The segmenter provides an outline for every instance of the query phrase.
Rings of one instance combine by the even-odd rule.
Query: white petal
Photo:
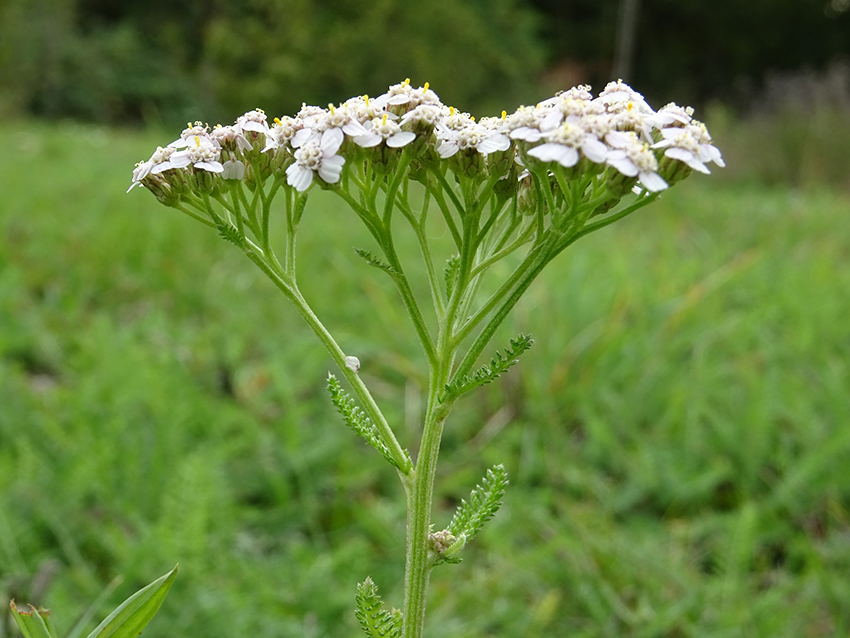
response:
[[[332,128],[326,130],[322,135],[320,146],[324,156],[328,157],[336,154],[344,140],[344,134],[341,128]]]
[[[610,146],[614,148],[623,148],[632,144],[633,142],[633,138],[625,132],[619,131],[610,131],[605,136],[605,142]]]
[[[214,161],[209,162],[198,162],[194,164],[195,167],[214,173],[222,173],[224,170],[223,166],[220,162]]]
[[[544,131],[549,131],[558,127],[564,119],[564,113],[559,109],[550,109],[548,113],[540,120],[540,129]]]
[[[527,127],[519,127],[510,133],[510,138],[522,140],[529,142],[537,142],[542,136],[541,131],[535,128]]]
[[[629,177],[633,177],[638,175],[639,171],[637,167],[626,155],[624,151],[613,151],[609,153],[607,160],[608,165],[612,166],[622,174]]]
[[[715,146],[708,144],[702,144],[700,147],[700,160],[704,162],[711,161],[721,167],[725,167],[725,163],[722,158],[720,151]]]
[[[670,127],[661,129],[661,134],[664,139],[672,139],[677,137],[685,133],[684,129],[680,127]]]
[[[323,166],[327,165],[337,167],[341,170],[341,169],[345,163],[345,158],[339,155],[335,155],[324,159],[322,163]]]
[[[167,163],[171,163],[171,167],[179,168],[187,166],[192,162],[189,156],[188,151],[180,151],[171,155],[171,156]]]
[[[578,163],[579,159],[579,154],[578,150],[572,147],[564,147],[564,151],[562,154],[561,158],[556,161],[563,166],[568,168],[574,166]]]
[[[188,165],[188,157],[185,164],[174,165],[171,160],[166,161],[155,165],[151,168],[149,172],[153,174],[158,174],[163,172],[172,168],[178,168],[183,166]]]
[[[303,166],[296,164],[292,164],[286,169],[287,179],[287,183],[295,188],[299,192],[305,192],[311,183],[313,176],[313,171]]]
[[[326,183],[335,183],[339,181],[341,172],[345,161],[341,156],[334,156],[325,160],[324,160],[318,170],[319,175]]]
[[[251,143],[243,135],[239,134],[236,138],[237,146],[238,149],[244,151],[252,148]],[[270,142],[270,137],[269,140]]]
[[[676,147],[670,147],[665,152],[665,156],[682,161],[683,162],[693,169],[706,174],[710,174],[710,170],[700,161],[696,158],[692,152]]]
[[[527,154],[543,161],[556,161],[567,168],[573,166],[578,162],[579,156],[578,152],[575,148],[553,143],[545,143],[530,150]]]
[[[269,129],[267,125],[259,122],[249,120],[243,123],[241,127],[243,131],[253,131],[259,133],[267,133]]]
[[[304,128],[296,132],[291,141],[290,144],[293,148],[298,148],[302,146],[310,140],[314,134],[313,130],[309,128]]]
[[[441,158],[445,159],[452,156],[458,152],[459,148],[455,141],[441,140],[437,145],[436,149]]]
[[[389,137],[386,141],[387,146],[393,148],[399,148],[405,146],[413,141],[416,136],[413,132],[404,131]]]
[[[386,102],[392,105],[398,105],[407,104],[410,100],[410,96],[403,94],[399,94],[389,98]]]
[[[150,173],[151,173],[154,166],[150,160],[141,164],[134,169],[133,174],[133,180],[136,182],[140,181]]]
[[[655,172],[650,173],[642,172],[639,175],[640,182],[649,192],[659,192],[668,188],[668,183]]]
[[[189,143],[188,142],[187,140],[181,138],[181,139],[176,140],[168,144],[168,147],[177,148],[183,148],[187,147]]]
[[[601,163],[605,162],[608,153],[608,149],[606,145],[593,137],[586,137],[581,146],[582,153],[590,160],[596,163]]]
[[[505,134],[497,133],[486,138],[476,147],[478,151],[485,155],[490,153],[504,151],[510,148],[511,141]]]
[[[354,138],[354,142],[358,145],[362,147],[367,148],[373,147],[379,145],[383,140],[382,136],[376,133],[368,133],[365,135],[359,136]]]
[[[367,129],[359,122],[355,120],[351,120],[346,124],[342,127],[343,132],[351,137],[355,137],[365,135],[368,133]]]
[[[245,166],[241,161],[235,160],[228,160],[223,165],[224,169],[221,176],[225,179],[234,179],[238,180],[243,178],[245,171]]]

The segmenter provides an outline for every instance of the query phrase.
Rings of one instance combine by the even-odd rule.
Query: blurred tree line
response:
[[[140,122],[173,124],[198,119],[226,121],[257,105],[275,114],[293,113],[303,101],[322,105],[357,94],[382,92],[387,85],[409,77],[417,84],[428,80],[446,101],[480,113],[509,109],[584,81],[600,89],[611,77],[622,0],[373,0],[367,3],[348,0],[148,0],[144,3],[109,0],[1,0],[0,5],[0,113],[79,118],[109,123]],[[811,66],[817,69],[850,51],[850,0],[714,0],[710,6],[697,0],[645,0],[637,1],[632,81],[656,103],[672,99],[699,104],[712,97],[729,98],[746,81],[757,84],[767,71]]]

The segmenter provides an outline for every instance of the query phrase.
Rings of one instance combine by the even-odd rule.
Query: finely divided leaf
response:
[[[476,387],[492,382],[503,374],[510,368],[518,362],[518,357],[524,352],[530,348],[534,341],[530,336],[521,334],[518,338],[510,340],[510,347],[505,350],[504,356],[499,352],[488,364],[481,367],[473,373],[454,380],[445,386],[444,391],[440,399],[443,402],[461,395]]]
[[[488,470],[481,484],[472,491],[469,501],[462,501],[455,514],[447,530],[461,542],[465,544],[479,532],[487,521],[491,519],[500,507],[508,483],[507,474],[503,466],[499,464]]]
[[[446,294],[447,300],[451,298],[458,277],[460,265],[460,255],[454,255],[447,260],[447,263],[444,269],[444,275],[446,290]]]
[[[399,275],[399,272],[388,264],[375,256],[370,251],[365,249],[355,248],[356,254],[365,260],[367,264],[382,270],[393,276]]]
[[[355,615],[366,635],[370,638],[400,638],[402,629],[401,616],[394,609],[392,613],[384,609],[384,604],[378,593],[377,587],[368,576],[365,581],[357,586],[356,604]]]
[[[218,234],[227,241],[241,247],[245,244],[245,236],[235,227],[228,224],[222,224],[217,226]]]
[[[348,426],[364,439],[374,448],[383,455],[388,462],[403,472],[407,472],[410,467],[400,468],[393,458],[375,425],[365,412],[356,406],[355,402],[342,388],[339,382],[333,374],[329,374],[328,381],[328,389],[332,402],[344,419]],[[408,458],[408,466],[410,465]]]

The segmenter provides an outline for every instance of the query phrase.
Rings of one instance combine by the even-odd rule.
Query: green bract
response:
[[[577,87],[509,115],[479,119],[442,104],[428,85],[414,89],[407,80],[377,98],[358,96],[326,109],[305,105],[296,116],[276,118],[271,125],[260,109],[244,114],[231,126],[188,125],[179,138],[135,167],[132,186],[143,185],[162,202],[209,226],[253,261],[294,305],[333,358],[354,396],[332,374],[328,383],[331,399],[347,424],[396,468],[406,493],[408,511],[405,592],[402,617],[385,610],[370,579],[358,588],[357,616],[367,636],[422,637],[429,570],[439,564],[460,562],[459,553],[499,508],[508,480],[503,466],[493,467],[443,531],[433,532],[431,510],[436,466],[443,426],[455,402],[466,393],[505,374],[533,341],[522,334],[483,365],[476,366],[495,332],[537,276],[562,251],[584,236],[623,218],[655,200],[665,190],[694,171],[708,173],[707,163],[724,164],[704,125],[693,119],[692,110],[672,104],[654,112],[637,92],[621,82],[611,83],[595,98],[587,87]],[[295,239],[300,223],[328,223],[312,219],[306,205],[313,188],[330,190],[366,227],[379,251],[356,248],[356,254],[394,283],[427,360],[429,382],[426,415],[414,464],[361,378],[358,354],[344,351],[314,313],[297,284]],[[396,248],[396,232],[411,232],[418,244],[430,290],[427,300],[416,296]],[[283,246],[271,247],[271,223],[283,229]],[[438,241],[427,230],[433,223],[444,227]],[[433,255],[453,254],[443,268]],[[492,268],[511,255],[510,268]]]

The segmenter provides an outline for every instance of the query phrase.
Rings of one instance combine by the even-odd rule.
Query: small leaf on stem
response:
[[[534,341],[530,336],[521,334],[518,338],[510,340],[510,347],[505,350],[504,356],[499,351],[489,364],[483,366],[470,375],[466,375],[458,379],[454,379],[446,385],[440,400],[444,403],[465,393],[476,387],[490,383],[499,377],[518,362],[518,357],[524,352],[530,348]]]
[[[460,265],[460,255],[454,255],[447,260],[447,263],[444,269],[444,275],[446,290],[446,294],[447,300],[451,298],[458,277]]]
[[[366,635],[370,638],[400,638],[402,629],[401,615],[395,609],[391,612],[384,609],[384,604],[378,592],[378,588],[368,576],[365,581],[357,586],[356,604],[355,615]]]
[[[355,401],[342,388],[338,380],[333,374],[329,374],[328,381],[328,389],[332,402],[342,416],[348,426],[364,439],[370,445],[383,455],[389,463],[404,473],[408,472],[413,464],[407,456],[405,467],[399,467],[398,463],[394,460],[387,446],[383,440],[377,428],[365,412],[356,406]]]
[[[507,473],[503,465],[499,464],[488,470],[481,484],[472,491],[469,501],[462,501],[446,531],[458,539],[455,544],[461,543],[459,549],[482,529],[485,523],[492,518],[499,509],[508,483]],[[445,551],[449,556],[453,554],[451,546]]]
[[[386,272],[392,276],[396,276],[400,274],[398,271],[385,262],[373,255],[370,250],[355,248],[356,254],[366,261],[369,265],[382,270]]]

